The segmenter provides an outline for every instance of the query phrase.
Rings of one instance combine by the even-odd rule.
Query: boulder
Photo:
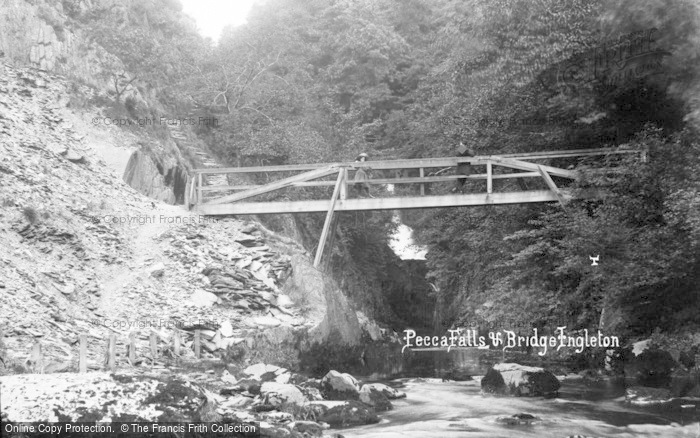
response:
[[[214,305],[218,301],[218,297],[214,294],[203,290],[196,290],[190,297],[190,303],[198,307],[209,307]]]
[[[233,335],[233,328],[230,322],[231,321],[224,321],[221,325],[219,329],[220,332],[223,337],[232,337]]]
[[[317,423],[312,421],[296,421],[290,424],[291,430],[301,433],[305,437],[319,437],[323,436],[323,427]]]
[[[372,383],[370,384],[366,384],[362,386],[362,389],[367,388],[371,388],[381,392],[385,396],[390,400],[394,399],[405,398],[407,394],[403,392],[391,387],[384,384],[378,383]]]
[[[625,373],[627,377],[634,378],[640,386],[653,387],[668,387],[671,381],[671,372],[677,364],[673,359],[671,354],[665,351],[656,349],[646,349],[637,356],[629,360],[625,367]]]
[[[671,395],[670,390],[662,388],[658,388],[638,386],[632,386],[634,387],[627,388],[625,398],[628,403],[639,406],[654,406],[663,405],[671,402]]]
[[[464,370],[456,369],[445,371],[439,373],[440,378],[444,381],[468,381],[473,380],[471,375]]]
[[[492,368],[487,371],[485,376],[481,380],[481,389],[483,393],[494,394],[501,394],[505,392],[506,386],[503,378],[501,373]]]
[[[505,393],[517,396],[540,396],[549,397],[556,396],[561,384],[552,373],[541,368],[526,366],[514,363],[502,363],[494,365],[484,377],[481,382],[482,391],[485,393]]]
[[[66,159],[74,163],[81,163],[79,164],[85,163],[85,157],[81,154],[71,149],[66,149],[64,155]]]
[[[311,387],[303,387],[304,386],[300,387],[300,389],[305,396],[309,401],[319,400],[323,400],[323,397],[321,393],[317,388]]]
[[[259,390],[264,404],[271,405],[277,407],[284,403],[290,403],[298,405],[302,405],[306,403],[307,399],[295,385],[273,382],[264,382]]]
[[[682,397],[686,396],[693,387],[695,383],[693,378],[689,372],[681,369],[676,369],[671,373],[670,378],[670,392],[672,397]]]
[[[343,373],[334,370],[330,370],[323,378],[321,382],[321,390],[325,398],[331,400],[357,400],[359,397],[359,385],[356,379],[349,374]]]
[[[328,423],[332,427],[345,427],[379,423],[379,419],[374,410],[358,401],[351,400],[330,408],[318,420]]]
[[[261,382],[274,381],[278,383],[289,383],[292,376],[290,371],[284,368],[262,363],[257,363],[259,364],[252,365],[246,368],[243,372],[243,374]]]
[[[687,397],[694,398],[700,398],[700,384],[697,384],[699,385],[695,385],[692,389],[690,389],[686,395]]]
[[[391,410],[393,407],[390,402],[388,398],[380,391],[373,388],[368,385],[364,385],[360,391],[359,396],[360,401],[375,408],[376,411],[382,411]]]
[[[243,391],[246,391],[252,394],[259,394],[261,386],[261,381],[257,379],[251,378],[240,379],[237,383],[237,388],[239,388]]]
[[[538,418],[530,414],[524,413],[520,413],[509,416],[501,416],[497,417],[495,421],[502,424],[509,425],[529,425],[538,420]]]

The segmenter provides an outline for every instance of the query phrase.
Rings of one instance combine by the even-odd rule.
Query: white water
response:
[[[389,244],[392,249],[401,259],[406,260],[410,259],[425,260],[427,252],[427,249],[414,243],[413,236],[413,230],[409,227],[401,222],[399,216],[395,214],[392,219],[393,222],[398,224],[396,231],[392,236]]]
[[[334,431],[346,437],[380,437],[384,438],[401,437],[440,438],[463,437],[471,438],[550,437],[564,438],[575,434],[591,437],[637,438],[642,437],[685,437],[700,438],[700,414],[697,409],[683,417],[677,417],[677,421],[685,421],[684,425],[653,413],[627,406],[622,399],[583,400],[585,389],[564,382],[560,398],[552,399],[534,398],[482,397],[478,380],[467,382],[442,382],[437,379],[406,379],[404,391],[409,395],[406,399],[392,401],[395,409],[379,414],[382,421],[378,424]],[[519,413],[528,413],[541,419],[530,425],[509,426],[500,424],[495,421],[498,416],[510,416]]]

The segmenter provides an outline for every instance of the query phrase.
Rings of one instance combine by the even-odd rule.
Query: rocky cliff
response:
[[[3,315],[15,315],[1,320],[3,373],[76,371],[79,334],[88,336],[90,368],[101,369],[107,335],[116,334],[119,366],[125,366],[125,348],[131,334],[145,341],[151,332],[157,333],[157,349],[167,351],[176,333],[183,339],[182,357],[193,358],[193,330],[201,330],[203,357],[220,357],[244,365],[261,361],[297,368],[303,351],[333,339],[340,347],[358,345],[363,337],[377,337],[378,330],[370,320],[359,323],[358,316],[337,286],[312,267],[310,255],[294,241],[268,231],[260,225],[232,219],[218,221],[190,214],[184,209],[154,201],[129,187],[108,164],[106,157],[118,162],[128,156],[128,150],[120,151],[124,142],[134,140],[132,134],[86,123],[83,116],[66,109],[68,83],[58,77],[31,69],[0,65],[0,203],[0,238],[5,243],[0,270],[0,307]],[[33,353],[40,344],[45,359],[39,367]]]
[[[65,92],[70,95],[74,107],[77,102],[88,103],[88,107],[83,108],[104,125],[131,118],[135,115],[114,110],[122,104],[114,101],[113,72],[128,70],[123,61],[97,43],[88,24],[91,16],[101,14],[124,26],[148,26],[148,23],[129,21],[137,3],[130,0],[66,0],[60,1],[0,0],[0,58],[14,66],[29,67],[64,76],[72,85]],[[181,145],[165,129],[158,137],[130,139],[120,146],[133,154],[128,161],[105,159],[112,168],[121,173],[128,184],[143,194],[168,203],[184,203],[184,188],[189,170],[193,163],[187,150],[194,146],[190,143]],[[128,90],[128,96],[144,108],[149,108],[149,118],[156,120],[155,111],[165,112],[153,88],[137,81]],[[174,16],[193,29],[191,19],[182,14]],[[156,7],[155,1],[138,2],[140,8],[145,4]]]

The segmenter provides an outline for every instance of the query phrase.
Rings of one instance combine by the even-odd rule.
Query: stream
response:
[[[405,385],[400,389],[407,393],[407,399],[392,400],[395,409],[380,414],[381,422],[373,425],[337,430],[345,437],[433,437],[437,438],[458,437],[508,438],[513,437],[555,437],[562,438],[572,436],[630,438],[635,437],[700,437],[700,403],[690,409],[677,406],[667,411],[641,408],[627,405],[624,401],[624,389],[605,381],[591,385],[578,378],[566,379],[560,378],[562,385],[559,398],[547,399],[540,397],[526,398],[481,396],[479,378],[465,382],[443,382],[439,379],[427,378],[410,378],[385,382],[394,386],[400,384]],[[538,418],[529,425],[505,425],[496,421],[497,417],[510,416],[519,413],[528,413]]]

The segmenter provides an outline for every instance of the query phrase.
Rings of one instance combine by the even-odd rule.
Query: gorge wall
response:
[[[105,14],[125,26],[140,26],[149,25],[129,20],[129,11],[136,2],[129,0],[66,0],[60,1],[38,0],[0,0],[0,58],[18,67],[30,67],[64,76],[77,85],[71,91],[76,94],[84,94],[82,90],[89,89],[88,96],[76,96],[87,100],[91,104],[100,103],[94,107],[96,116],[113,120],[131,115],[114,111],[114,107],[120,106],[120,102],[113,102],[113,86],[110,79],[114,70],[127,70],[121,60],[98,44],[87,25],[90,14]],[[184,189],[189,170],[194,163],[180,152],[181,147],[167,132],[159,138],[147,138],[124,145],[134,152],[125,167],[113,169],[122,174],[127,184],[146,195],[171,204],[184,202]],[[165,112],[154,93],[144,84],[136,83],[128,91],[128,95],[143,106],[153,110]],[[178,14],[179,19],[194,30],[194,22],[184,15]],[[139,3],[156,4],[149,0]]]

